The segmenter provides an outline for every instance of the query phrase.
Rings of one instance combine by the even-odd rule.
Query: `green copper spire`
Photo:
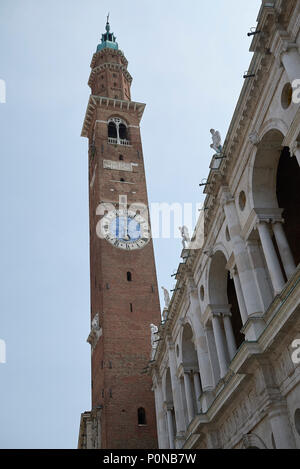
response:
[[[109,13],[107,17],[106,29],[106,33],[102,34],[101,45],[100,43],[97,47],[97,52],[103,50],[101,49],[109,48],[113,49],[118,50],[118,44],[116,41],[116,36],[112,33],[110,32],[109,15]]]

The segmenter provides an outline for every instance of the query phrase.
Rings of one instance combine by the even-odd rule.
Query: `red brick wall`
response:
[[[142,250],[128,252],[115,248],[105,240],[100,240],[96,234],[96,226],[101,217],[95,215],[97,206],[101,201],[119,203],[119,195],[127,195],[129,204],[135,202],[148,203],[140,132],[138,128],[130,128],[130,147],[109,145],[107,138],[107,124],[97,122],[95,134],[96,153],[89,152],[89,183],[96,173],[94,186],[90,188],[90,234],[91,310],[92,319],[98,312],[103,333],[92,356],[92,408],[102,405],[102,447],[111,449],[142,448],[157,448],[154,395],[151,389],[151,377],[141,373],[149,362],[151,349],[150,338],[150,323],[160,323],[160,309],[152,241]],[[106,121],[111,117],[117,116],[123,119],[130,125],[139,126],[139,119],[135,111],[119,111],[115,114],[110,111],[98,108],[96,120]],[[138,164],[133,173],[103,169],[103,159],[118,161],[121,153],[125,162],[133,162]],[[137,412],[141,406],[146,410],[147,426],[139,426]],[[122,178],[134,185],[111,182]],[[132,282],[127,281],[127,271],[132,272]],[[134,311],[130,312],[130,302]],[[110,192],[113,187],[116,192]]]
[[[93,75],[91,84],[92,90],[92,94],[105,97],[114,98],[125,100],[130,100],[130,88],[131,84],[127,72],[127,62],[121,51],[117,51],[112,49],[105,49],[95,55],[92,64],[92,68],[96,69]]]

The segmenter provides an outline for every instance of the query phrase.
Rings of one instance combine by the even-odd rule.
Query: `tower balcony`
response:
[[[117,145],[130,146],[130,141],[129,141],[126,139],[120,139],[116,138],[108,137],[108,143],[110,144]]]

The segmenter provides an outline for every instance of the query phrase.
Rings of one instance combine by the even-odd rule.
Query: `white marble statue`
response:
[[[180,233],[181,231],[182,241],[183,249],[186,249],[187,245],[191,241],[188,229],[186,226],[182,226],[184,227],[179,227]]]
[[[87,342],[91,345],[93,350],[94,350],[96,346],[98,341],[102,335],[102,329],[100,325],[99,313],[97,313],[93,319],[92,322],[91,327],[91,331],[88,338],[87,337]]]
[[[150,325],[151,333],[151,349],[152,347],[151,356],[151,360],[154,358],[156,349],[157,349],[158,344],[157,339],[158,341],[158,327],[153,324]]]
[[[99,313],[97,313],[94,318],[92,322],[92,330],[99,331],[100,329]]]
[[[163,287],[161,287],[164,293],[165,308],[168,308],[170,304],[170,297],[169,293],[167,289]]]
[[[213,129],[210,130],[210,131],[212,135],[212,141],[213,141],[212,145],[209,146],[216,151],[219,155],[222,151],[222,142],[220,132]]]

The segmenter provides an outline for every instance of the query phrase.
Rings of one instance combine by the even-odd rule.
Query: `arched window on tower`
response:
[[[130,282],[132,281],[132,276],[131,272],[127,272],[127,281]]]
[[[115,117],[108,120],[108,143],[116,145],[122,145],[129,146],[130,144],[127,125],[123,120],[117,117]]]
[[[108,127],[108,137],[110,138],[117,139],[117,135],[118,136],[116,123],[112,122],[109,122]]]
[[[127,132],[127,128],[122,122],[119,126],[119,136],[121,140],[128,140]]]
[[[138,409],[138,425],[145,425],[147,424],[146,417],[146,413],[145,409],[141,407],[141,408]]]

